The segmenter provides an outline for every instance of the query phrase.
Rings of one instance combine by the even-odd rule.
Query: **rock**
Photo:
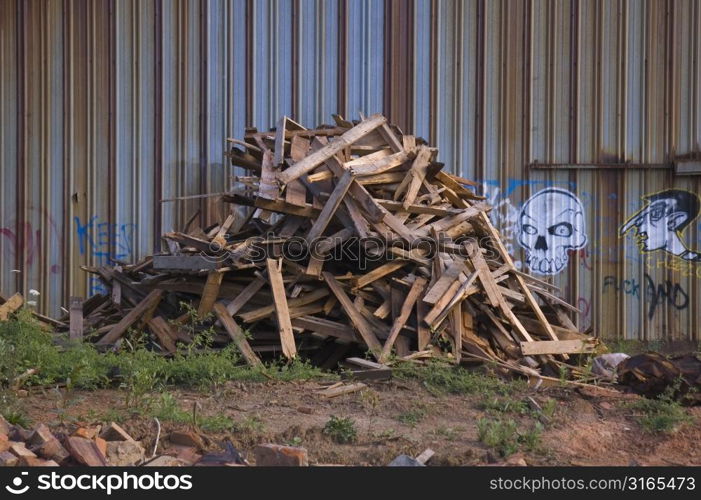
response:
[[[189,446],[174,445],[163,451],[165,455],[173,456],[189,464],[193,464],[199,461],[203,457],[198,452],[197,448]]]
[[[36,454],[29,450],[23,442],[9,441],[10,446],[9,447],[9,451],[13,454],[19,458],[24,457],[36,457]]]
[[[134,441],[134,439],[120,426],[114,422],[113,422],[101,432],[100,437],[107,441]]]
[[[56,440],[55,436],[45,424],[39,424],[34,430],[29,438],[26,444],[39,446],[44,444],[50,441]]]
[[[39,457],[49,460],[52,460],[60,464],[64,463],[70,456],[70,454],[61,443],[58,439],[54,438],[54,439],[46,442],[39,446],[31,448]]]
[[[9,439],[7,435],[2,433],[0,433],[0,452],[4,452],[8,450],[10,446]]]
[[[190,431],[186,431],[182,432],[178,431],[174,431],[169,436],[169,440],[171,444],[193,447],[197,448],[199,450],[205,450],[205,445],[201,437],[197,433]]]
[[[309,466],[307,450],[301,447],[294,447],[272,444],[257,445],[254,451],[256,466]]]
[[[106,455],[108,461],[111,466],[133,466],[142,462],[145,457],[145,451],[143,447],[139,442],[133,441],[111,441],[107,443],[107,451]]]
[[[105,457],[99,449],[95,442],[81,437],[71,436],[66,439],[64,444],[71,455],[79,464],[90,466],[107,466],[107,461]]]
[[[4,467],[8,467],[17,466],[19,459],[15,455],[8,451],[0,452],[0,466]]]
[[[505,465],[510,466],[518,466],[523,467],[527,466],[527,462],[525,460],[524,456],[521,454],[516,454],[511,456],[506,460]]]
[[[49,466],[58,468],[59,464],[52,460],[47,460],[35,457],[21,457],[19,460],[19,466],[28,467],[45,467]]]
[[[393,467],[417,467],[415,466],[422,467],[426,465],[413,458],[405,454],[401,454],[389,463],[388,466]]]
[[[99,434],[100,426],[92,428],[88,428],[82,427],[77,429],[73,434],[73,436],[82,437],[87,439],[92,440]]]
[[[147,463],[143,464],[143,466],[154,467],[176,467],[189,465],[181,460],[175,457],[163,455],[152,460]]]
[[[0,434],[4,434],[9,436],[13,427],[0,413]]]

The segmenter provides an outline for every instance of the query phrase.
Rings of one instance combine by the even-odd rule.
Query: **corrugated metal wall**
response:
[[[677,156],[698,152],[701,127],[699,115],[701,6],[694,0],[640,1],[379,0],[41,1],[0,0],[0,197],[0,288],[4,294],[39,288],[42,309],[54,314],[70,294],[85,295],[100,289],[100,283],[87,281],[79,266],[131,259],[153,252],[163,231],[175,228],[198,209],[204,221],[216,218],[216,206],[204,200],[159,204],[160,199],[226,189],[230,170],[223,157],[225,137],[242,135],[245,126],[270,127],[285,113],[310,126],[329,121],[332,112],[353,118],[359,113],[385,112],[405,130],[424,136],[440,147],[440,158],[452,171],[483,182],[483,192],[496,206],[493,215],[516,258],[528,268],[519,219],[525,202],[543,188],[558,187],[576,196],[583,209],[587,241],[552,278],[583,312],[576,320],[582,329],[591,326],[604,337],[699,339],[701,264],[682,260],[663,250],[642,254],[630,232],[620,238],[618,228],[645,203],[640,197],[670,188],[699,193],[699,177],[675,177],[665,165]],[[701,218],[695,218],[681,236],[690,249],[700,248]],[[606,164],[597,169],[562,168],[571,164]],[[563,165],[549,170],[526,168],[533,163]],[[635,169],[612,165],[625,162],[647,167]]]

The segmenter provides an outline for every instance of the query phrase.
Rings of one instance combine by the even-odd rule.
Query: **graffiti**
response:
[[[649,320],[652,320],[660,305],[668,305],[678,310],[683,310],[687,308],[689,303],[689,299],[688,294],[680,284],[667,280],[656,283],[648,273],[645,273],[643,283],[641,283],[635,279],[626,279],[620,280],[615,276],[610,275],[605,277],[603,281],[603,292],[605,293],[610,289],[638,299],[644,297],[647,307],[647,316]]]
[[[580,200],[572,193],[564,189],[550,187],[537,192],[526,201],[521,210],[519,217],[519,242],[526,251],[526,261],[531,272],[544,275],[554,275],[560,273],[568,264],[570,252],[579,250],[585,247],[587,243],[584,215],[584,209]]]
[[[684,260],[696,262],[701,261],[701,254],[689,249],[682,239],[682,232],[698,217],[701,206],[701,202],[696,194],[688,191],[677,189],[670,189],[643,196],[643,201],[647,203],[636,212],[621,226],[618,234],[622,237],[634,228],[636,241],[642,253],[648,253],[660,250],[676,256]]]
[[[12,219],[7,227],[0,227],[0,237],[8,242],[9,256],[22,256],[23,263],[28,269],[41,262],[43,253],[47,250],[42,243],[46,234],[54,252],[49,252],[50,258],[53,262],[48,269],[51,274],[60,274],[61,266],[55,262],[60,262],[63,248],[58,240],[59,234],[56,223],[50,215],[30,207],[29,212],[29,217],[40,217],[47,222],[43,227],[34,227],[31,221],[27,221],[18,226]]]
[[[515,255],[515,250],[513,242],[518,232],[518,221],[519,209],[513,204],[508,196],[497,186],[491,186],[484,182],[483,187],[483,192],[487,202],[493,207],[489,214],[492,224],[499,228],[500,232],[504,241],[505,248],[510,255]],[[521,260],[515,260],[514,264],[519,270],[522,266]]]
[[[130,261],[134,253],[134,237],[137,227],[136,223],[112,223],[100,220],[98,216],[93,216],[83,223],[77,215],[74,219],[80,254],[91,256],[97,265],[111,264],[116,260]],[[91,277],[89,284],[90,294],[105,293],[108,291],[97,277]]]
[[[645,264],[647,269],[653,271],[656,269],[663,269],[678,273],[682,277],[690,277],[701,278],[701,266],[695,265],[695,262],[681,259],[681,258],[665,253],[662,258],[648,259]]]

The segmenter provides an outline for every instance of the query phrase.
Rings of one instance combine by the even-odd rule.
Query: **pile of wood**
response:
[[[169,251],[138,263],[86,269],[100,277],[112,293],[74,302],[66,319],[74,338],[91,332],[98,345],[111,346],[123,342],[129,329],[151,332],[153,343],[166,354],[175,352],[179,343],[192,342],[194,332],[186,326],[194,314],[183,311],[182,302],[193,304],[204,328],[216,328],[215,345],[234,341],[248,364],[260,364],[263,353],[294,358],[301,353],[330,368],[360,349],[369,351],[381,366],[398,356],[408,360],[437,355],[454,360],[489,360],[523,371],[557,371],[570,354],[592,352],[594,339],[578,332],[567,312],[577,310],[556,296],[554,285],[517,271],[488,215],[490,208],[470,187],[475,183],[448,173],[436,160],[437,150],[421,139],[401,132],[376,114],[353,124],[335,115],[335,125],[308,129],[284,116],[270,133],[249,129],[243,140],[230,139],[229,160],[248,174],[234,177],[233,190],[216,194],[227,205],[229,217],[209,227],[199,227],[195,215],[181,231],[163,235]]]

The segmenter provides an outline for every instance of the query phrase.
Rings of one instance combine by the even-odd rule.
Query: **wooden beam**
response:
[[[283,354],[289,359],[295,358],[297,353],[285,291],[282,274],[280,269],[278,260],[268,258],[266,261],[270,285],[273,295],[274,306],[276,314]]]
[[[351,144],[387,122],[386,118],[380,115],[375,115],[343,133],[342,135],[319,150],[305,157],[304,159],[278,174],[278,179],[281,183],[286,184],[296,179],[309,172]]]
[[[420,295],[424,290],[427,283],[426,279],[422,277],[417,277],[414,281],[409,292],[406,297],[401,307],[399,316],[394,320],[393,325],[383,347],[379,362],[383,363],[387,361],[391,354],[392,348],[397,337],[409,318],[416,302]]]
[[[69,336],[70,340],[79,341],[83,342],[83,298],[81,297],[71,296],[69,300]]]
[[[23,296],[19,293],[14,293],[6,302],[0,306],[0,321],[5,321],[9,319],[9,315],[13,313],[21,307],[24,302]]]
[[[341,203],[354,179],[350,171],[346,171],[338,181],[331,195],[325,204],[319,216],[314,223],[306,237],[307,242],[311,243],[321,236],[331,220],[331,219]]]
[[[243,331],[228,312],[227,308],[222,303],[216,303],[213,307],[215,314],[227,332],[238,348],[242,355],[249,365],[260,367],[264,365],[252,349]]]
[[[126,315],[105,335],[95,344],[100,345],[105,345],[112,344],[122,337],[129,327],[130,327],[149,309],[156,303],[160,302],[163,292],[160,288],[152,291]]]
[[[218,297],[224,273],[217,270],[213,270],[208,273],[206,282],[203,289],[198,308],[197,313],[201,319],[211,312],[213,306]]]
[[[327,272],[323,272],[322,275],[332,293],[336,296],[343,309],[366,344],[373,355],[378,358],[382,350],[382,346],[376,336],[371,325],[355,307],[353,303],[334,276]]]
[[[553,354],[566,354],[589,353],[594,351],[594,343],[578,340],[559,340],[557,341],[544,341],[522,342],[520,345],[523,356]]]

